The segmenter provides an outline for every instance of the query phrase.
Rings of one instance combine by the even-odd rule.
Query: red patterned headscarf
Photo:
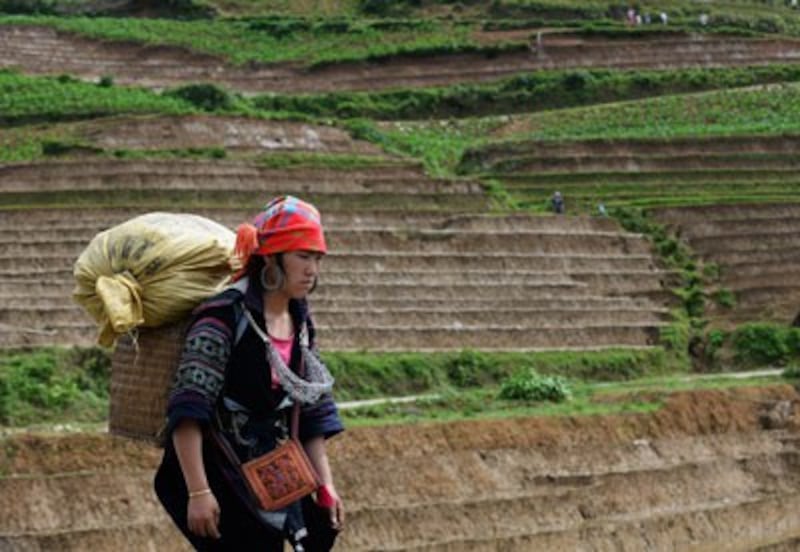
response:
[[[326,253],[327,249],[324,237],[320,214],[314,206],[293,196],[281,196],[273,199],[267,204],[264,210],[255,217],[251,223],[241,224],[237,229],[235,252],[244,268],[253,254],[261,256],[290,251],[303,250]],[[241,277],[241,272],[235,278]]]

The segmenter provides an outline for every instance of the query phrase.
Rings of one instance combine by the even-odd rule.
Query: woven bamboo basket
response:
[[[181,353],[188,320],[156,328],[140,328],[136,340],[127,335],[119,337],[112,359],[112,369],[110,387],[110,402],[109,431],[113,434],[159,444],[159,434],[164,425],[167,401]]]

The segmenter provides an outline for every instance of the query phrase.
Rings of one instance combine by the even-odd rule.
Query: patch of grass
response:
[[[489,53],[511,45],[495,45],[484,47],[473,39],[471,33],[474,25],[432,21],[411,26],[375,24],[369,21],[352,19],[328,20],[283,19],[272,17],[256,19],[188,20],[134,18],[25,16],[0,16],[0,25],[43,25],[97,39],[179,47],[224,58],[234,64],[253,62],[267,63],[296,61],[308,64],[329,63],[347,60],[364,60],[420,52],[485,51]]]
[[[776,65],[752,67],[663,70],[624,70],[602,69],[545,71],[523,74],[492,83],[462,84],[452,86],[402,90],[293,95],[261,95],[254,100],[254,105],[262,109],[303,113],[321,117],[355,118],[360,117],[384,120],[418,120],[434,118],[481,116],[540,111],[650,97],[670,94],[800,80],[800,66]]]
[[[544,140],[621,139],[724,136],[735,135],[767,135],[800,133],[800,93],[797,85],[792,83],[760,87],[733,89],[704,93],[661,97],[644,100],[540,113],[523,118],[525,129],[515,135],[520,138]]]
[[[119,159],[220,159],[224,159],[228,157],[228,153],[226,149],[222,147],[208,147],[206,148],[191,148],[177,149],[155,150],[140,150],[118,149],[112,150],[104,153],[108,156],[112,156]]]
[[[719,305],[725,308],[733,308],[736,304],[736,297],[733,291],[729,289],[725,288],[721,288],[714,293],[713,296],[714,301]]]
[[[781,381],[779,377],[769,376],[747,379],[737,378],[724,374],[692,378],[685,376],[652,377],[608,384],[570,381],[572,395],[569,401],[556,403],[538,400],[521,401],[501,399],[498,386],[447,392],[410,403],[381,404],[343,410],[342,415],[348,426],[367,426],[397,424],[440,422],[468,419],[484,419],[541,416],[575,416],[650,413],[661,408],[671,393],[688,390],[707,389],[721,389],[770,385]]]
[[[408,122],[379,125],[366,120],[359,120],[359,129],[349,128],[355,138],[367,139],[381,146],[388,152],[411,156],[422,160],[427,170],[431,175],[441,177],[453,175],[461,157],[467,148],[474,145],[480,134],[486,135],[506,121],[502,118],[476,118],[470,119],[439,121],[427,123]]]
[[[417,423],[444,422],[467,419],[491,419],[527,416],[558,416],[597,415],[618,413],[651,412],[656,410],[661,406],[660,402],[635,401],[607,403],[593,402],[590,386],[576,385],[572,401],[557,403],[546,401],[523,401],[500,398],[498,387],[447,392],[437,396],[409,403],[375,405],[340,411],[346,425],[355,427],[362,426]]]
[[[63,420],[86,421],[102,421],[107,415],[108,388],[110,373],[110,358],[107,353],[99,349],[65,349],[49,348],[28,353],[18,352],[3,352],[0,356],[0,424],[14,426]]]
[[[796,84],[783,84],[774,86],[725,90],[698,94],[680,95],[570,109],[559,109],[523,116],[498,116],[441,121],[387,123],[375,128],[372,136],[363,136],[392,149],[423,159],[427,167],[436,174],[483,172],[487,170],[481,163],[481,147],[485,145],[497,148],[500,143],[513,148],[516,141],[531,141],[524,144],[528,151],[536,147],[536,141],[552,141],[667,138],[751,135],[775,135],[800,133],[800,90]],[[503,136],[500,141],[491,136]]]
[[[268,14],[284,16],[311,17],[317,17],[348,16],[355,15],[358,11],[359,0],[195,0],[195,2],[212,8],[224,16],[246,17],[261,16]]]
[[[142,113],[183,114],[197,113],[199,110],[189,102],[177,98],[159,95],[149,90],[120,87],[106,87],[79,81],[67,76],[59,77],[32,77],[21,75],[9,70],[0,70],[0,122],[15,124],[72,120],[127,113],[132,114]]]
[[[710,169],[702,167],[694,170],[668,170],[652,172],[603,171],[534,173],[510,174],[503,176],[504,182],[520,187],[553,184],[582,186],[587,188],[593,185],[630,186],[630,190],[645,190],[652,186],[689,186],[702,187],[715,184],[752,186],[761,183],[772,183],[791,182],[796,179],[797,171],[781,169]],[[745,134],[740,138],[747,139]]]
[[[360,0],[359,9],[367,15],[383,17],[416,17],[432,13],[452,18],[465,17],[487,21],[495,28],[532,28],[563,25],[604,31],[615,30],[620,33],[655,33],[679,29],[695,28],[706,31],[767,32],[789,32],[796,27],[796,13],[784,3],[770,2],[768,6],[757,0],[716,0],[712,3],[687,0],[641,1],[632,4],[640,14],[649,14],[653,23],[630,28],[622,23],[627,7],[625,3],[611,3],[601,0],[498,0],[491,2],[466,2],[454,0],[438,0],[434,2],[421,2],[417,0]],[[670,17],[668,27],[656,22],[657,16],[663,9]],[[709,22],[704,26],[699,24],[698,17],[702,12],[709,15]]]
[[[351,400],[389,396],[398,396],[495,385],[521,370],[532,370],[546,376],[558,376],[578,380],[601,380],[608,381],[632,379],[647,374],[665,373],[682,367],[671,364],[663,349],[654,348],[649,350],[616,350],[593,352],[491,353],[466,350],[456,353],[415,353],[393,354],[329,352],[322,355],[337,380],[337,398]]]
[[[71,16],[79,15],[92,16],[100,16],[106,14],[117,14],[121,11],[126,11],[126,8],[136,10],[136,5],[121,7],[113,2],[87,2],[83,0],[0,0],[0,13],[38,15],[48,15]],[[200,0],[165,0],[148,6],[150,15],[157,13],[162,16],[183,18],[202,17],[210,17],[215,14],[214,10],[204,6]]]
[[[372,136],[362,136],[394,151],[398,151],[423,159],[427,167],[437,175],[487,171],[480,163],[482,146],[496,148],[503,143],[512,149],[518,141],[529,151],[536,146],[536,141],[557,141],[703,137],[744,135],[751,136],[793,134],[800,133],[800,87],[791,83],[763,87],[741,88],[696,94],[679,95],[569,109],[558,109],[522,116],[507,115],[442,121],[384,123],[379,127],[373,124]]]
[[[654,349],[649,351],[633,350],[574,353],[480,353],[473,351],[433,354],[386,354],[328,353],[323,356],[337,378],[336,395],[338,401],[423,393],[429,394],[428,398],[411,403],[379,405],[343,410],[346,421],[355,425],[447,420],[482,417],[580,415],[651,411],[658,408],[666,394],[675,390],[771,383],[776,379],[742,380],[723,375],[699,379],[668,372],[663,351]],[[103,422],[107,417],[110,358],[108,351],[96,348],[80,349],[47,348],[33,351],[7,351],[0,353],[0,426],[58,423],[80,424]],[[558,388],[568,385],[570,400],[554,404],[549,395],[506,398],[501,389],[517,375],[534,372],[549,375],[538,376],[538,381],[553,381]]]
[[[717,0],[713,2],[693,2],[689,0],[641,0],[631,5],[641,14],[650,14],[654,20],[662,10],[670,16],[668,29],[686,25],[712,31],[727,28],[780,32],[787,31],[796,25],[796,11],[790,9],[787,3],[770,1],[768,6],[757,0]],[[597,25],[620,24],[627,8],[626,3],[610,4],[603,0],[499,0],[491,4],[491,14],[508,18],[523,19],[527,17],[538,17],[550,19],[571,19],[589,21],[587,25]],[[654,21],[650,26],[646,25],[635,27],[633,31],[646,32],[650,29],[666,28]],[[706,26],[699,24],[698,16],[704,13],[710,17]]]
[[[580,182],[569,184],[558,178],[554,182],[531,185],[520,185],[516,179],[510,182],[505,177],[499,178],[495,177],[486,182],[494,182],[498,193],[508,197],[509,203],[526,210],[539,211],[556,188],[568,199],[570,214],[595,214],[597,205],[601,200],[608,206],[655,206],[664,202],[687,205],[717,203],[729,203],[734,200],[745,197],[753,198],[754,202],[765,202],[794,197],[793,201],[800,201],[798,190],[799,181],[788,175],[786,181],[739,182],[682,182],[671,185],[667,184],[648,185],[623,182],[619,184],[599,182],[595,185]]]
[[[345,170],[351,169],[378,167],[392,164],[393,160],[385,157],[365,155],[320,153],[312,152],[277,152],[258,157],[258,163],[264,166],[277,169],[294,167],[325,168]],[[400,159],[396,163],[403,163]]]

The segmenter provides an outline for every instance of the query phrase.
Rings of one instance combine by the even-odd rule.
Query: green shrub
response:
[[[675,320],[671,324],[661,327],[659,331],[659,342],[668,350],[678,354],[685,354],[688,350],[690,340],[692,336],[692,328],[688,317],[682,313],[674,313]]]
[[[46,15],[57,14],[57,2],[54,0],[0,0],[0,12],[14,14]]]
[[[708,262],[703,264],[702,272],[704,277],[709,280],[714,281],[720,280],[721,272],[720,267],[717,263],[713,262]]]
[[[247,28],[251,30],[261,31],[273,37],[278,39],[290,37],[296,33],[309,31],[311,28],[311,22],[302,19],[286,18],[268,18],[266,19],[251,20],[247,22]]]
[[[41,146],[42,154],[46,156],[60,156],[78,152],[83,152],[98,153],[103,150],[82,142],[54,140],[43,140]]]
[[[422,4],[421,0],[360,0],[358,4],[358,8],[361,13],[368,15],[379,16],[383,17],[390,16],[408,16],[413,8],[419,8]]]
[[[324,352],[322,357],[336,379],[336,396],[342,400],[360,399],[384,396],[396,396],[425,393],[440,393],[455,389],[480,388],[496,386],[520,370],[532,370],[542,374],[587,381],[619,381],[675,369],[662,347],[645,350],[617,350],[585,352],[562,351],[535,353],[493,353],[470,350],[436,353],[372,353]]]
[[[486,364],[485,360],[479,352],[466,350],[461,352],[458,356],[448,360],[445,364],[446,373],[449,380],[458,387],[469,387],[478,385],[480,380],[479,375],[480,371]]]
[[[797,341],[796,337],[790,334],[797,333],[797,329],[790,328],[764,323],[752,323],[737,328],[732,334],[732,344],[737,360],[742,363],[759,365],[770,364],[784,364],[795,351],[790,348],[790,344]]]
[[[720,354],[725,346],[728,335],[724,330],[714,329],[707,332],[702,342],[702,356],[695,360],[702,369],[709,370],[719,368]]]
[[[228,110],[233,108],[233,99],[230,93],[223,89],[213,84],[191,84],[171,90],[166,93],[169,96],[184,100],[205,111],[210,112]]]
[[[592,74],[587,71],[575,71],[565,74],[563,78],[564,88],[568,91],[578,91],[583,90],[589,86],[594,80]]]
[[[720,349],[723,345],[726,339],[726,332],[722,330],[717,329],[713,330],[710,330],[707,335],[707,340],[708,346],[712,351],[716,351]]]
[[[500,398],[514,400],[563,402],[570,399],[572,392],[566,380],[558,376],[542,376],[532,369],[526,369],[518,372],[504,381],[501,385]]]
[[[783,377],[793,379],[800,379],[800,365],[795,364],[790,366],[789,366],[783,370],[782,375]]]
[[[736,297],[734,293],[730,290],[725,288],[721,288],[713,295],[715,302],[719,305],[726,308],[733,308],[736,304]]]

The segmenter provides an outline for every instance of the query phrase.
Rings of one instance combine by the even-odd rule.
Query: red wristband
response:
[[[316,502],[320,507],[330,509],[334,507],[338,499],[335,494],[331,489],[329,485],[321,485],[317,490]]]

